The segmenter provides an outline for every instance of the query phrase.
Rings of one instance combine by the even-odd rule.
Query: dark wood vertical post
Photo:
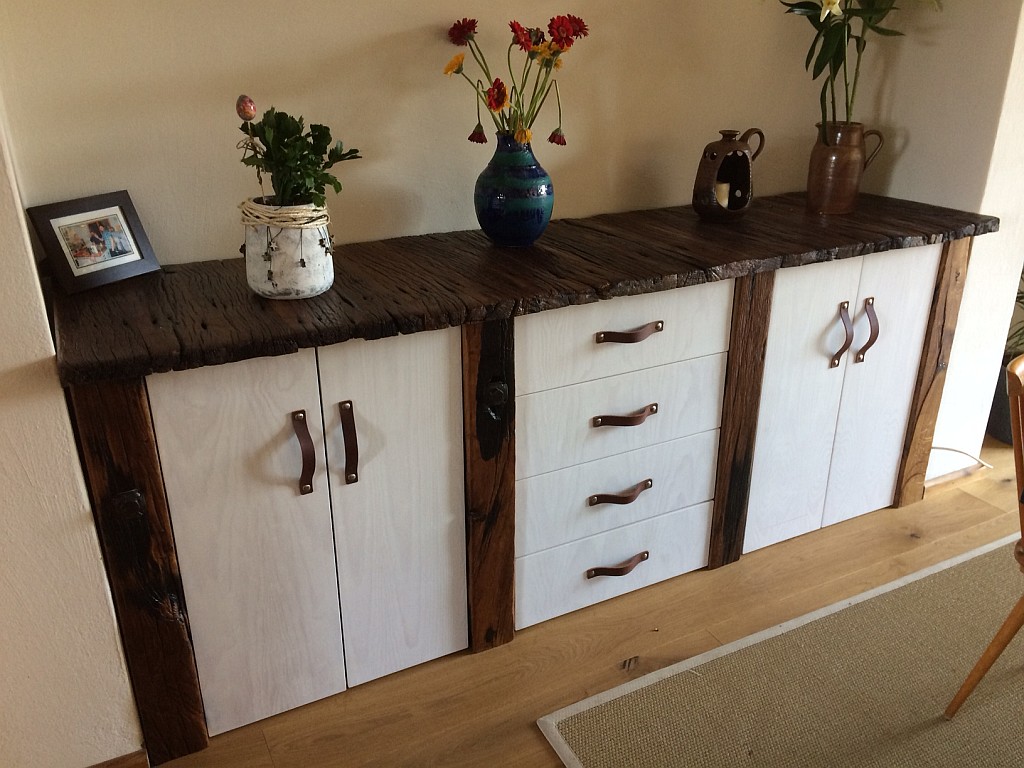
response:
[[[206,748],[208,737],[167,505],[145,387],[142,378],[71,386],[70,396],[98,532],[149,759],[153,765]]]
[[[940,261],[923,351],[913,395],[893,504],[898,508],[923,499],[926,473],[934,436],[935,427],[966,278],[973,238],[965,238],[945,243]]]
[[[513,321],[509,319],[467,324],[462,328],[465,474],[467,527],[467,565],[470,647],[474,651],[484,650],[512,641],[514,633],[515,458],[514,424],[515,404],[513,337]]]
[[[736,278],[730,339],[717,464],[717,475],[709,555],[709,568],[715,568],[738,560],[742,552],[753,456],[757,425],[775,273],[771,271]]]

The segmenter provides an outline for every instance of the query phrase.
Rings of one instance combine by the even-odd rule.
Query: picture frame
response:
[[[127,190],[113,192],[32,207],[26,209],[54,276],[65,291],[74,293],[161,269]]]

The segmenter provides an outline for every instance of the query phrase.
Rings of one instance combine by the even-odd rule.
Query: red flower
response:
[[[486,90],[486,99],[488,108],[495,113],[499,112],[509,104],[509,99],[506,87],[500,79],[496,78],[493,82],[492,86]]]
[[[588,36],[589,32],[587,25],[582,18],[567,13],[566,17],[573,29],[573,38],[576,39]]]
[[[522,51],[529,52],[533,44],[529,28],[525,28],[515,20],[508,22],[513,35],[513,43],[517,44]]]
[[[561,128],[560,126],[552,132],[548,138],[549,142],[557,145],[564,146],[566,145],[566,140]]]
[[[454,44],[460,46],[468,45],[469,41],[473,39],[476,33],[477,23],[476,19],[463,18],[461,21],[455,21],[447,33],[450,41]]]
[[[487,143],[487,138],[485,134],[481,123],[479,121],[472,132],[468,137],[468,140],[475,143],[483,144]]]
[[[562,49],[565,50],[571,47],[575,38],[575,28],[569,17],[565,16],[557,16],[550,19],[548,29],[552,41]]]

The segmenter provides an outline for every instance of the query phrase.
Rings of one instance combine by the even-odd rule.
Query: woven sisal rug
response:
[[[571,768],[801,767],[826,768],[900,768],[904,766],[991,768],[1024,766],[1024,631],[1016,638],[952,721],[942,719],[944,708],[1021,593],[1024,583],[1006,539],[841,603],[679,663],[541,718],[538,723],[565,765]]]

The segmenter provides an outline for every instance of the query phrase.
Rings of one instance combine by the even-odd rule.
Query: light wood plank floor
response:
[[[534,723],[538,717],[648,672],[856,594],[1018,531],[1011,448],[989,441],[982,456],[995,467],[930,489],[923,502],[898,510],[883,510],[755,552],[724,568],[693,573],[519,632],[513,644],[479,654],[460,653],[363,685],[336,696],[216,737],[206,751],[165,764],[171,768],[310,768],[350,766],[436,766],[557,768],[561,765]],[[950,696],[962,680],[950,680]],[[947,701],[936,701],[937,714]]]

